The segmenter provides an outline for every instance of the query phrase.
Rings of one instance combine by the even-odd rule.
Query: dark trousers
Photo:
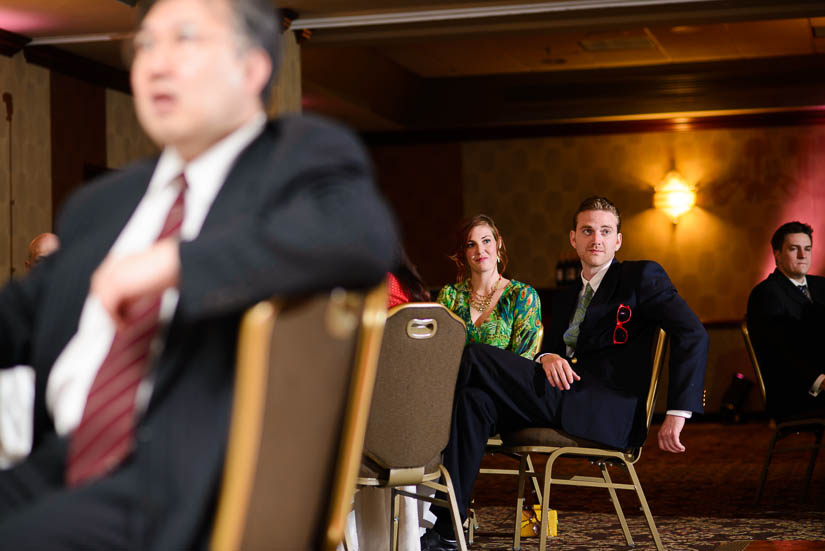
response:
[[[66,439],[53,436],[41,444],[26,461],[8,470],[0,471],[0,549],[35,549],[39,550],[92,549],[118,550],[132,547],[130,535],[137,519],[134,504],[137,486],[133,469],[128,461],[114,473],[99,480],[72,489],[65,486]]]
[[[478,473],[488,437],[496,434],[532,426],[558,427],[558,407],[562,392],[551,387],[540,364],[507,351],[483,344],[471,344],[465,347],[457,382],[450,437],[444,452],[444,464],[451,476],[461,516],[465,519],[471,491]],[[449,511],[440,507],[432,507],[437,519],[436,528],[442,535],[453,537]]]

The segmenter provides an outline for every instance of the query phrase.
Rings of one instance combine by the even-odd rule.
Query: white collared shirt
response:
[[[153,245],[180,190],[178,178],[183,172],[187,182],[184,219],[180,231],[180,240],[187,241],[197,238],[208,212],[240,152],[261,133],[266,122],[266,115],[261,112],[250,121],[221,140],[187,164],[173,148],[168,147],[163,150],[148,186],[147,190],[109,252],[109,256],[116,258],[133,254],[147,249]],[[47,380],[46,403],[58,435],[70,434],[80,422],[90,388],[99,369],[108,352],[115,333],[114,323],[105,311],[96,296],[88,295],[84,304],[77,331],[57,359]],[[164,291],[159,317],[162,329],[170,321],[177,305],[179,293],[175,287]],[[140,408],[145,407],[151,394],[153,379],[151,374],[141,383],[136,400]],[[163,331],[159,331],[152,348],[153,358],[158,354],[162,343]]]

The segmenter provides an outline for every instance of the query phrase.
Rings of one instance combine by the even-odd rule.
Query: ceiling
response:
[[[301,44],[304,107],[337,117],[362,130],[384,131],[413,130],[423,131],[665,117],[694,117],[723,114],[818,108],[825,105],[825,2],[815,0],[593,0],[444,2],[417,0],[283,0],[295,14],[291,29],[312,32]],[[123,39],[133,26],[135,10],[127,0],[0,0],[0,29],[32,39],[23,50],[36,58],[38,49],[50,48],[124,72]]]

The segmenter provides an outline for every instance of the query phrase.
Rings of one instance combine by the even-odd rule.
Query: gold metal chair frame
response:
[[[810,451],[810,456],[806,472],[802,496],[803,500],[807,500],[811,480],[819,450],[825,448],[823,444],[823,433],[825,433],[825,419],[819,418],[806,418],[782,422],[774,420],[775,426],[764,462],[756,497],[755,503],[759,503],[761,499],[767,479],[769,469],[773,456],[777,454],[804,451]],[[758,384],[764,404],[767,406],[767,397],[765,384],[748,329],[747,321],[742,321],[740,328]],[[813,445],[776,448],[777,442],[791,435],[807,433],[813,435],[814,441]]]
[[[210,545],[211,549],[232,551],[243,548],[249,513],[254,504],[255,486],[263,440],[267,437],[263,433],[264,416],[267,400],[267,382],[270,371],[270,342],[282,303],[274,300],[260,302],[248,310],[242,320],[239,336],[235,392],[226,458],[220,495]],[[387,284],[383,283],[364,295],[338,289],[331,293],[323,324],[330,335],[347,338],[357,330],[355,350],[340,437],[337,447],[326,515],[325,532],[318,537],[318,550],[331,551],[343,540],[346,516],[350,509],[360,462],[386,312]]]
[[[641,456],[641,447],[622,451],[591,447],[525,445],[509,445],[505,443],[502,450],[520,455],[518,495],[515,516],[513,550],[521,550],[520,536],[521,510],[523,506],[525,478],[529,476],[535,480],[538,475],[528,463],[528,453],[541,453],[550,454],[546,463],[541,504],[540,551],[545,551],[547,547],[548,513],[548,502],[551,484],[606,488],[608,490],[628,546],[635,545],[615,490],[634,490],[638,497],[657,550],[663,551],[662,543],[639,480],[633,465]],[[655,404],[659,378],[664,360],[667,343],[666,331],[660,329],[655,344],[652,361],[651,377],[646,403],[646,424],[649,429]],[[553,478],[552,469],[556,460],[565,456],[585,458],[601,469],[602,478],[586,476],[574,476]],[[612,481],[608,469],[609,464],[620,465],[628,471],[632,484],[616,483]]]

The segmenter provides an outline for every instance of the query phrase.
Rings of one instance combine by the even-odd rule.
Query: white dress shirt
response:
[[[109,252],[109,256],[116,258],[133,254],[150,248],[156,241],[166,217],[180,190],[178,177],[183,173],[187,183],[185,194],[185,212],[180,234],[181,241],[193,240],[197,237],[208,212],[236,159],[243,149],[261,133],[266,122],[266,116],[261,112],[253,119],[187,164],[173,148],[168,147],[163,150],[146,192]],[[108,352],[115,333],[115,326],[95,295],[88,295],[84,304],[76,333],[56,360],[47,382],[46,403],[58,435],[68,435],[79,424],[90,388],[99,369]],[[161,329],[170,321],[177,305],[179,294],[175,287],[164,291],[159,317]],[[139,408],[145,408],[151,394],[153,379],[151,372],[141,384],[136,397]],[[162,329],[153,343],[151,359],[157,357],[163,337]]]

